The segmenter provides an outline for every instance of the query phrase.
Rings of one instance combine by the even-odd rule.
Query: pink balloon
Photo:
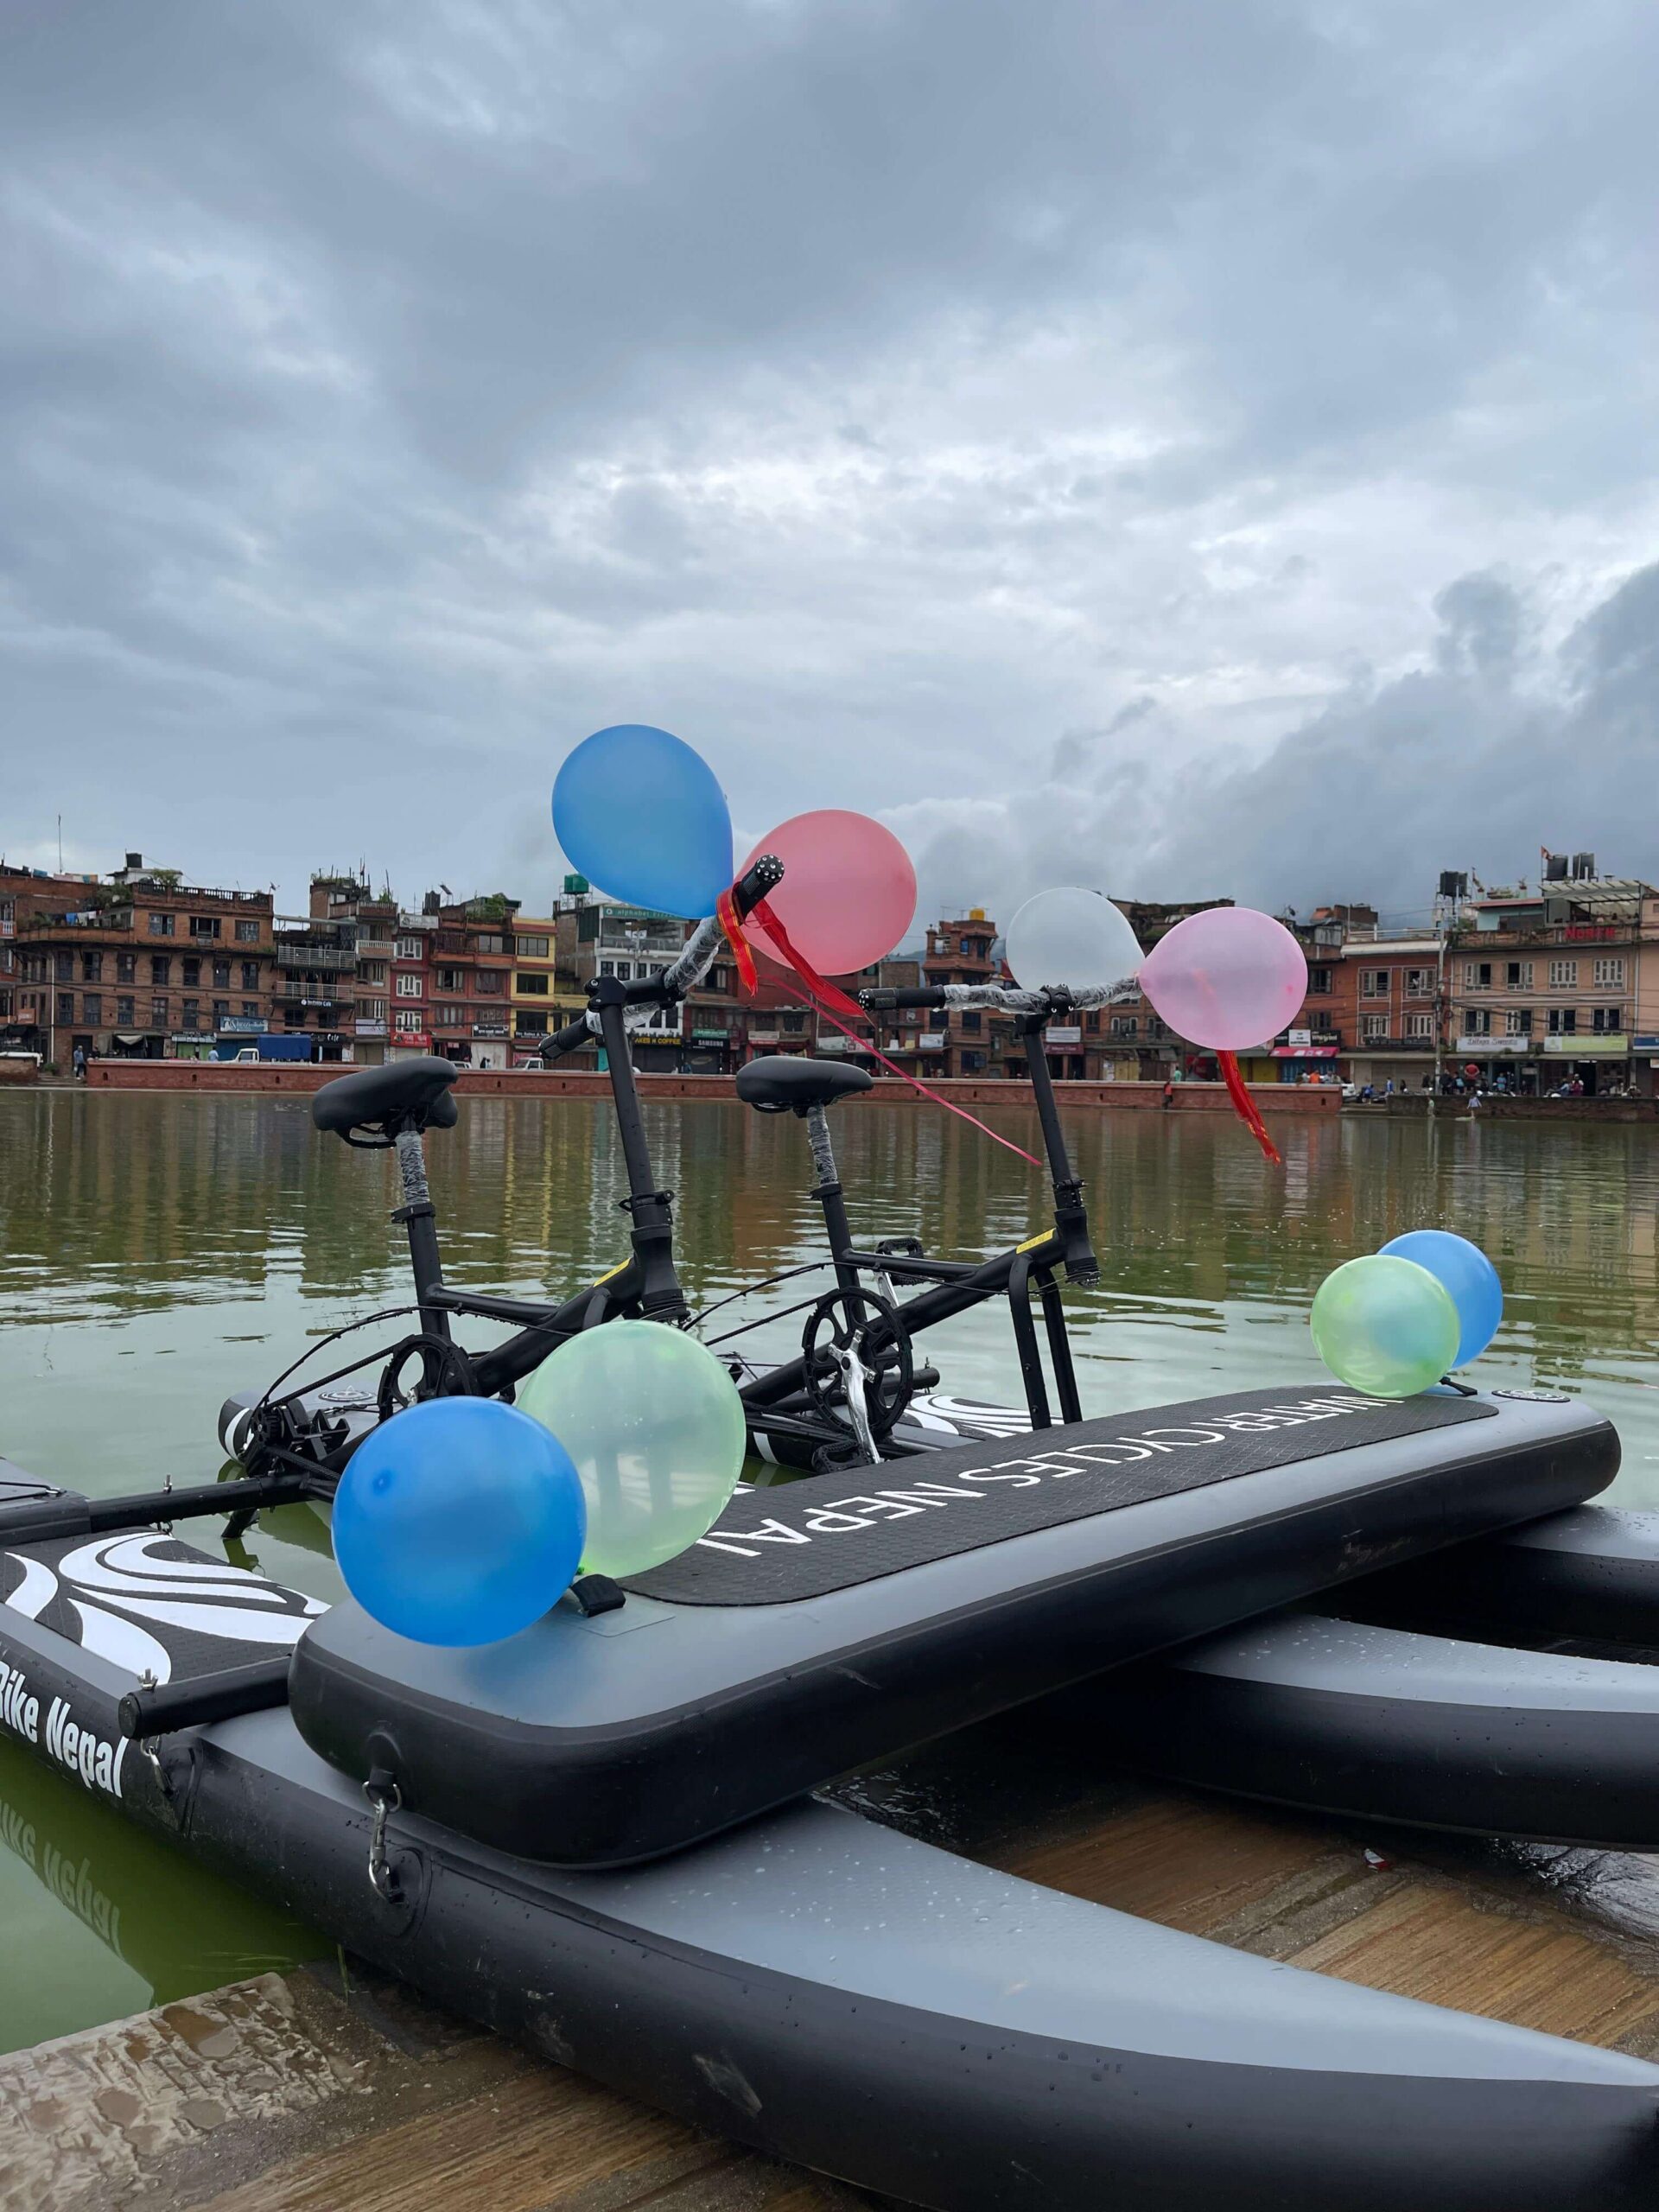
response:
[[[803,959],[823,976],[849,975],[887,956],[900,940],[913,919],[918,895],[914,868],[900,841],[878,822],[852,811],[832,809],[801,814],[787,820],[759,842],[737,870],[740,878],[761,854],[772,854],[784,861],[785,875],[767,902]],[[780,957],[758,923],[749,920],[744,931],[756,950],[778,963]]]
[[[1304,1002],[1307,981],[1306,960],[1296,939],[1274,918],[1252,909],[1215,906],[1183,918],[1155,945],[1139,971],[1141,989],[1164,1022],[1179,1036],[1209,1049],[1236,1052],[1268,1041],[1289,1023]]]

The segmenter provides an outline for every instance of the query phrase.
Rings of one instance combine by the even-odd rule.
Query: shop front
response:
[[[1284,1044],[1275,1044],[1266,1057],[1259,1062],[1253,1058],[1246,1070],[1246,1080],[1298,1084],[1338,1083],[1342,1078],[1337,1065],[1341,1047],[1335,1039],[1313,1043],[1312,1032],[1291,1030]]]

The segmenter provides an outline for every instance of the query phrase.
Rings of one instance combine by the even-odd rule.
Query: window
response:
[[[961,1057],[962,1070],[965,1073],[979,1071],[983,1067],[985,1056],[982,1052],[964,1050]]]
[[[500,971],[480,970],[475,975],[474,987],[480,995],[499,995],[503,994],[505,978]],[[643,976],[646,971],[641,963],[640,972]]]
[[[152,997],[150,1011],[150,1025],[151,1028],[165,1030],[168,1020],[168,1001],[165,995],[156,995]]]
[[[1412,1012],[1405,1016],[1405,1036],[1410,1040],[1432,1040],[1433,1023],[1431,1014],[1422,1012]]]
[[[1136,1016],[1112,1016],[1110,1022],[1110,1036],[1119,1039],[1134,1039],[1138,1034],[1138,1020]]]
[[[433,1014],[433,1025],[435,1028],[459,1028],[465,1026],[465,1012],[461,1005],[436,1005]]]
[[[1388,1032],[1388,1018],[1385,1014],[1363,1014],[1360,1018],[1361,1038],[1364,1041],[1379,1041],[1386,1038]]]
[[[486,932],[479,935],[475,942],[475,950],[481,954],[501,954],[505,949],[505,938],[500,933]]]
[[[84,952],[81,957],[81,980],[85,982],[97,982],[101,981],[102,965],[102,953],[99,951]]]
[[[219,988],[228,988],[231,980],[231,964],[228,959],[215,959],[213,963],[213,985]]]
[[[417,935],[400,935],[396,941],[396,957],[401,961],[420,961],[423,957],[423,939]]]
[[[175,917],[172,914],[150,912],[148,918],[149,933],[154,936],[169,938],[175,935]]]
[[[388,1005],[385,998],[374,998],[359,1001],[358,1012],[360,1016],[374,1021],[384,1023],[387,1017]]]
[[[133,982],[136,979],[136,966],[137,956],[130,952],[119,952],[117,956],[117,982]]]
[[[1492,970],[1491,962],[1465,962],[1464,971],[1464,988],[1470,990],[1486,989],[1491,988]]]
[[[396,1013],[395,1027],[400,1033],[419,1033],[422,1027],[422,1017],[419,1009],[400,1009]]]
[[[1490,1009],[1466,1008],[1465,1012],[1465,1033],[1471,1036],[1489,1036],[1491,1033],[1492,1016]]]
[[[550,988],[550,979],[546,975],[537,973],[518,973],[515,978],[516,988],[520,995],[547,995]]]
[[[548,1032],[548,1017],[545,1013],[524,1010],[516,1014],[516,1033],[521,1036],[543,1036]]]
[[[1578,981],[1579,964],[1576,959],[1551,960],[1548,969],[1548,982],[1551,988],[1576,988]]]
[[[191,916],[189,919],[189,933],[193,940],[202,942],[218,941],[221,933],[221,922],[217,917]]]
[[[1592,1030],[1598,1033],[1617,1033],[1622,1031],[1622,1011],[1616,1006],[1608,1007],[1597,1007],[1592,1014]]]
[[[465,970],[451,966],[440,966],[436,971],[436,987],[439,991],[448,994],[460,995],[465,988]]]
[[[150,962],[151,980],[153,986],[168,986],[170,982],[170,958],[166,956],[152,956]]]
[[[72,982],[73,975],[73,956],[67,951],[59,951],[54,956],[54,979],[60,982]]]
[[[1390,971],[1386,969],[1369,969],[1361,970],[1360,985],[1360,995],[1364,998],[1388,997],[1389,990]]]
[[[116,1026],[130,1029],[135,1021],[135,1001],[133,997],[129,995],[118,995],[116,1003]]]
[[[804,1013],[780,1013],[778,1018],[778,1027],[781,1033],[798,1034],[804,1028],[806,1017]]]
[[[200,983],[201,963],[199,958],[186,957],[181,961],[181,982],[185,988],[194,988]]]
[[[186,1033],[194,1033],[199,1030],[200,1020],[200,999],[187,996],[182,1001],[181,1027]]]
[[[358,976],[360,982],[374,985],[384,986],[387,981],[388,969],[385,961],[366,961],[359,963]]]
[[[1511,1037],[1529,1037],[1532,1031],[1532,1014],[1530,1009],[1513,1008],[1507,1010],[1505,1015],[1505,1033]]]
[[[396,979],[396,994],[400,999],[419,999],[423,991],[423,978],[417,974],[399,973]]]
[[[257,1001],[244,999],[241,1005],[241,1012],[244,1018],[257,1018],[260,1011]]]
[[[221,1027],[229,1020],[230,1011],[228,1001],[216,998],[212,1002],[213,1020],[216,1028]]]
[[[601,958],[598,963],[598,972],[602,976],[615,976],[617,972],[617,964],[614,960],[608,958]]]
[[[60,1025],[69,1025],[74,1021],[74,1001],[73,992],[60,992],[56,999],[56,1022]]]
[[[235,921],[234,931],[237,941],[245,943],[257,943],[261,936],[261,925],[257,918],[238,918]]]
[[[97,992],[83,993],[83,1019],[87,1026],[96,1027],[102,1023],[102,1005],[101,994]]]
[[[1549,1008],[1548,1015],[1548,1033],[1559,1035],[1576,1034],[1576,1008]]]
[[[1623,988],[1624,982],[1624,962],[1622,956],[1596,957],[1593,963],[1593,982],[1599,987]]]
[[[1421,967],[1407,969],[1404,976],[1404,993],[1407,997],[1427,997],[1433,994],[1433,970]]]
[[[550,941],[546,936],[520,935],[515,938],[517,955],[520,958],[543,959],[549,957]]]
[[[259,973],[257,963],[253,961],[243,961],[240,965],[240,975],[241,987],[244,991],[255,991],[258,988]]]
[[[1523,989],[1530,991],[1534,986],[1534,963],[1530,961],[1511,961],[1505,964],[1505,988],[1511,990]]]
[[[980,1033],[982,1025],[982,1017],[978,1011],[964,1011],[960,1015],[961,1030],[965,1033],[976,1035]]]

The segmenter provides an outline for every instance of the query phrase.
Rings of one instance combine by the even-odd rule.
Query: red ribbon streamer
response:
[[[938,1094],[908,1071],[883,1055],[873,1041],[867,1042],[842,1016],[874,1032],[874,1024],[862,1007],[816,971],[792,944],[781,921],[763,899],[750,910],[753,917],[798,978],[802,989],[786,982],[783,987],[819,1013],[887,1071],[1033,1166],[1043,1168],[1043,1160],[994,1130],[961,1106]],[[730,893],[725,892],[717,904],[717,914],[737,957],[740,976],[751,996],[757,988],[757,974],[747,940],[743,938]]]
[[[719,894],[716,904],[716,915],[733,954],[740,978],[746,990],[752,995],[757,988],[757,972],[753,953],[742,930],[731,889],[728,888]]]
[[[1222,1075],[1235,1109],[1257,1142],[1267,1159],[1275,1165],[1282,1165],[1281,1158],[1267,1130],[1255,1102],[1243,1079],[1235,1052],[1223,1050],[1217,1054]]]

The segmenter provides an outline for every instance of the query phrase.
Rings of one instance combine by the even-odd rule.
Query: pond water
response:
[[[1242,1388],[1321,1380],[1306,1330],[1308,1302],[1329,1268],[1414,1225],[1456,1227],[1489,1250],[1506,1285],[1505,1324],[1478,1379],[1582,1392],[1618,1421],[1624,1443],[1619,1501],[1659,1505],[1659,1143],[1649,1127],[1396,1122],[1364,1115],[1275,1123],[1285,1165],[1273,1169],[1228,1117],[1082,1110],[1066,1116],[1103,1267],[1098,1290],[1066,1293],[1086,1414]],[[305,1102],[50,1090],[0,1096],[0,1454],[38,1476],[102,1495],[216,1475],[215,1411],[232,1389],[268,1381],[320,1336],[408,1294],[391,1161],[317,1136]],[[176,1857],[0,1740],[0,2050],[21,2045],[318,1953],[312,1932]],[[455,1283],[522,1296],[565,1293],[624,1255],[621,1160],[607,1109],[598,1102],[467,1099],[459,1128],[428,1142],[448,1271]],[[724,1103],[650,1104],[646,1123],[661,1180],[675,1192],[681,1275],[696,1306],[815,1255],[822,1235],[802,1125]],[[964,1124],[927,1108],[863,1102],[835,1117],[841,1168],[860,1241],[912,1233],[940,1256],[971,1256],[1008,1246],[1046,1220],[1042,1176]],[[928,1340],[948,1391],[1019,1402],[1018,1370],[1005,1311],[986,1308]],[[267,1515],[232,1557],[325,1599],[339,1593],[323,1521],[307,1508]],[[795,1348],[800,1319],[778,1319],[743,1340],[756,1353]],[[1034,1147],[1034,1116],[1012,1104],[986,1119]],[[798,1284],[721,1314],[719,1326],[795,1301]],[[189,1533],[210,1548],[217,1522]]]

